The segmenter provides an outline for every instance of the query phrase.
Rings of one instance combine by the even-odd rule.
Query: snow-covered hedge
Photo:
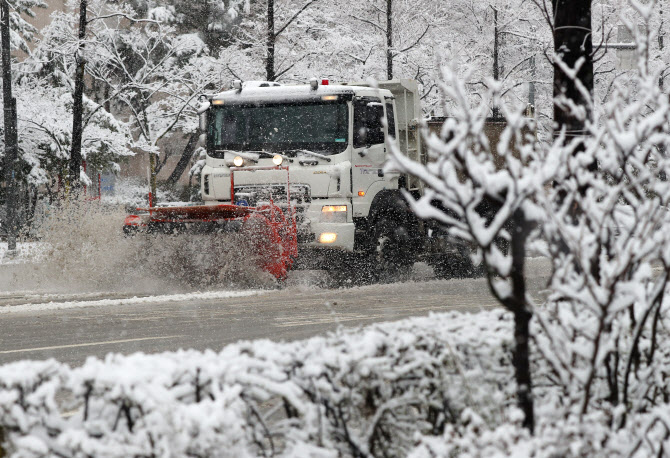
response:
[[[536,431],[533,437],[522,427],[523,415],[514,402],[516,389],[511,362],[512,315],[499,309],[471,314],[446,313],[346,331],[304,341],[280,344],[265,340],[228,345],[220,353],[185,351],[155,355],[109,355],[104,361],[94,358],[74,369],[53,360],[40,362],[22,361],[0,367],[0,422],[9,456],[22,457],[64,456],[127,457],[237,456],[381,457],[446,458],[453,456],[596,456],[629,457],[657,456],[670,448],[670,405],[665,402],[643,412],[627,413],[625,407],[599,409],[583,415],[564,399],[560,385],[551,380],[550,365],[539,355],[532,360],[536,377]],[[595,389],[606,390],[606,381],[598,380]],[[536,325],[534,335],[542,335]]]
[[[471,411],[465,411],[460,425],[448,424],[442,436],[423,436],[418,446],[409,454],[408,458],[495,457],[572,457],[643,458],[655,456],[668,456],[670,425],[670,405],[666,404],[648,412],[632,415],[625,428],[616,428],[624,409],[609,413],[597,412],[583,416],[571,415],[566,419],[557,420],[555,405],[548,404],[538,409],[537,422],[534,437],[521,424],[524,414],[514,406],[508,410],[508,423],[493,426]]]
[[[0,424],[4,430],[7,451],[13,456],[30,457],[53,456],[236,456],[406,456],[416,444],[416,434],[433,435],[442,433],[446,425],[459,421],[466,412],[472,412],[494,425],[501,421],[500,415],[513,400],[514,390],[507,341],[511,334],[511,318],[500,310],[473,314],[444,314],[338,333],[301,342],[279,344],[271,341],[244,342],[228,346],[219,353],[187,351],[157,355],[110,355],[103,361],[91,357],[82,367],[74,369],[53,360],[41,362],[22,361],[0,367]]]

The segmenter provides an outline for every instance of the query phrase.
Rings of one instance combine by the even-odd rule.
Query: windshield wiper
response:
[[[246,153],[254,154],[265,155],[269,157],[274,157],[274,155],[280,153],[273,153],[269,151],[261,150],[248,150],[243,151],[227,150],[217,150],[222,152],[227,153],[238,155],[243,158],[250,160],[256,163],[258,162],[257,158],[251,157],[245,154]],[[282,154],[280,154],[282,157],[292,163],[293,161],[292,159]]]
[[[287,160],[291,163],[293,163],[293,159],[292,159],[285,155],[280,153],[274,153],[270,151],[253,151],[259,153],[264,154],[270,157],[273,157],[278,154],[279,155],[283,158]]]
[[[316,157],[320,159],[326,160],[327,162],[331,162],[331,158],[327,156],[308,150],[302,149],[294,149],[290,150],[287,151],[289,151],[298,153],[302,153]]]
[[[258,157],[255,156],[254,153],[258,153],[258,151],[248,151],[240,152],[242,151],[228,150],[224,149],[222,150],[214,150],[217,152],[223,152],[225,158],[225,154],[231,154],[242,157],[243,159],[251,161],[254,163],[258,163]]]

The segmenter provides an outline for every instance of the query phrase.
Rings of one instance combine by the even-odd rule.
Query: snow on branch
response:
[[[535,122],[504,104],[499,82],[487,81],[479,102],[472,103],[469,90],[452,65],[444,65],[440,90],[450,114],[437,135],[423,130],[430,160],[425,164],[412,162],[394,147],[392,166],[419,178],[429,190],[417,201],[406,195],[418,216],[439,222],[450,234],[471,243],[481,254],[492,292],[509,311],[529,310],[534,316],[530,334],[539,360],[532,377],[542,387],[533,389],[533,396],[560,389],[553,406],[564,421],[590,424],[599,413],[613,411],[612,428],[636,427],[637,413],[654,411],[667,400],[668,346],[659,335],[666,331],[668,313],[670,224],[670,162],[667,153],[670,142],[670,100],[660,78],[664,69],[653,63],[649,49],[659,14],[658,3],[632,2],[625,23],[633,27],[638,67],[610,85],[606,100],[599,100],[577,79],[582,60],[572,68],[554,56],[556,69],[572,80],[583,101],[577,102],[560,94],[555,104],[581,122],[579,131],[556,131],[553,138],[541,141],[535,130]],[[532,248],[547,257],[552,267],[546,291],[539,298],[525,295],[524,261]],[[649,430],[660,431],[656,441],[644,445],[657,454],[668,437],[663,418],[653,417]],[[503,130],[493,139],[487,128],[487,115],[493,107],[503,115]],[[516,332],[518,346],[526,339]],[[533,411],[524,409],[526,418]]]

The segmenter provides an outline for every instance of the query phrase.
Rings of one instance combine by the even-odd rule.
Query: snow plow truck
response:
[[[274,82],[234,82],[232,89],[202,99],[199,125],[205,136],[206,156],[201,172],[200,190],[203,202],[197,205],[152,207],[139,210],[126,218],[124,231],[172,232],[193,226],[218,231],[246,231],[262,263],[258,266],[281,280],[292,267],[326,269],[340,278],[366,282],[397,274],[420,260],[430,263],[438,277],[465,276],[474,272],[467,247],[448,236],[447,232],[432,221],[420,221],[410,210],[401,190],[418,197],[423,193],[422,183],[412,177],[384,167],[393,142],[407,156],[422,163],[426,162],[419,131],[421,112],[417,82],[405,79],[381,82],[329,84],[328,80],[312,79],[309,84],[284,85]]]

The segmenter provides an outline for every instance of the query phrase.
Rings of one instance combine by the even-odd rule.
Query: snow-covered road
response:
[[[24,292],[0,295],[0,364],[16,360],[55,358],[65,363],[80,364],[90,355],[102,357],[110,352],[130,353],[140,351],[148,353],[186,349],[221,349],[226,343],[263,338],[275,340],[297,340],[332,330],[340,326],[355,326],[427,314],[432,311],[458,310],[471,311],[496,306],[483,279],[442,281],[429,280],[341,289],[331,289],[307,286],[298,281],[282,290],[248,291],[218,291],[202,293],[160,295],[136,297],[102,294],[71,294],[47,295]],[[537,274],[532,279],[531,292],[536,293],[543,289],[543,269],[533,269]]]

